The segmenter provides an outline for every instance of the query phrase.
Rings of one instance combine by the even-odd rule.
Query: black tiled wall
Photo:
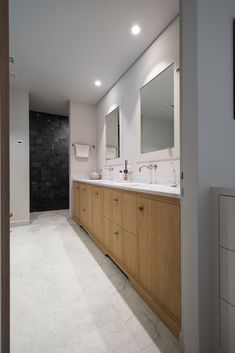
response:
[[[69,130],[68,117],[43,113],[32,111],[30,111],[30,212],[40,211],[66,209],[69,209]]]

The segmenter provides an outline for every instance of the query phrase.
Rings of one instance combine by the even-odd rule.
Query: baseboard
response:
[[[29,225],[30,224],[30,220],[28,218],[27,220],[13,221],[10,222],[10,227],[14,227],[19,226]]]

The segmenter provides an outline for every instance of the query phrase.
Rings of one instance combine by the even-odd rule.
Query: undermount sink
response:
[[[114,180],[105,179],[101,179],[100,182],[103,183],[107,184],[108,183],[109,184],[113,184],[118,182]]]
[[[130,185],[134,187],[135,185],[135,187],[148,188],[154,188],[152,189],[159,188],[166,188],[171,187],[170,185],[160,184],[154,184],[138,183],[130,183]]]
[[[153,184],[137,182],[124,182],[112,180],[101,179],[100,182],[106,184],[110,184],[119,185],[125,187],[135,187],[145,189],[155,189],[160,188],[165,189],[172,188],[176,188],[179,186],[174,186],[163,184]]]
[[[142,191],[146,193],[150,193],[164,195],[173,195],[177,197],[180,197],[180,185],[174,186],[169,185],[165,184],[152,184],[137,182],[128,182],[111,180],[107,179],[91,180],[86,180],[75,177],[75,181],[85,182],[98,185],[104,186],[108,186],[110,187],[136,191],[136,192],[140,192]]]

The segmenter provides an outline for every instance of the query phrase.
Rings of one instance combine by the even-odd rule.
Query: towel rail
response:
[[[95,145],[90,145],[89,143],[89,147],[94,149],[95,147]],[[73,143],[72,146],[75,146],[77,144]],[[85,144],[84,143],[84,145],[85,145]]]

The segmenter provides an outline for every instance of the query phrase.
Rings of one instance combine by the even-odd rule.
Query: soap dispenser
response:
[[[119,172],[119,181],[122,182],[123,182],[123,173],[121,169]]]

